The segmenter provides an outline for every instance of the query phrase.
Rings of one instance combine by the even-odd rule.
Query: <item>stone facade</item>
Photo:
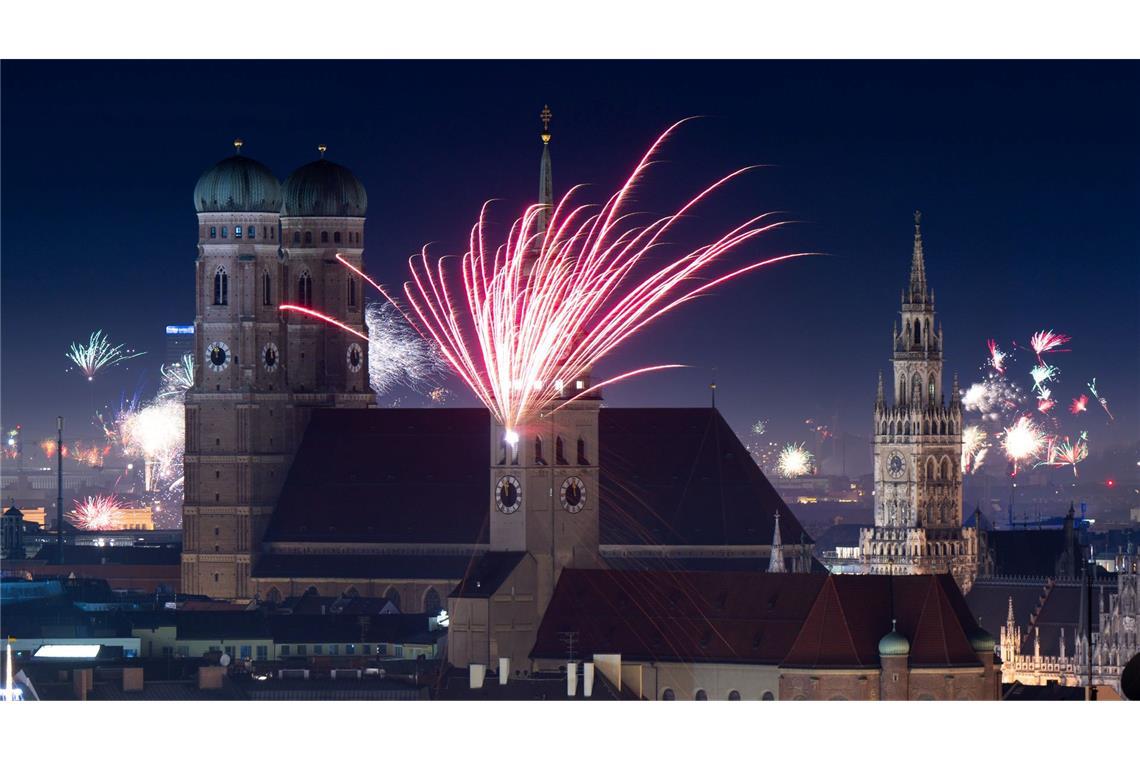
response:
[[[927,288],[919,215],[916,211],[913,255],[909,287],[901,296],[902,327],[892,328],[892,393],[888,399],[880,374],[874,416],[874,527],[860,532],[860,571],[881,574],[951,573],[965,593],[976,575],[977,541],[975,529],[962,527],[962,407],[956,375],[947,404],[943,386],[943,338],[941,326],[936,327],[933,291]]]

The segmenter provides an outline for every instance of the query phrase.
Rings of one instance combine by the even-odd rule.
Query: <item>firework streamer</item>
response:
[[[988,447],[986,432],[978,426],[972,425],[963,428],[963,445],[961,459],[961,467],[963,472],[975,471],[983,460]]]
[[[1111,421],[1115,419],[1108,407],[1108,400],[1099,394],[1096,388],[1096,378],[1093,378],[1088,384],[1087,386],[1095,399],[1096,399]]]
[[[1030,344],[1039,364],[1045,364],[1042,358],[1042,354],[1058,351],[1062,345],[1070,341],[1070,337],[1065,335],[1053,333],[1051,330],[1044,330],[1033,334],[1030,340]]]
[[[994,339],[988,339],[987,344],[990,355],[989,364],[999,375],[1004,375],[1005,371],[1005,367],[1004,363],[1007,355],[999,349]]]
[[[177,362],[169,366],[163,364],[160,368],[160,374],[162,378],[162,386],[157,398],[184,397],[185,393],[193,387],[195,371],[195,361],[192,354],[187,353]]]
[[[128,411],[119,418],[118,427],[125,453],[129,456],[142,458],[144,462],[144,484],[146,492],[159,492],[167,489],[171,482],[182,477],[185,434],[185,407],[181,400],[176,398],[166,398],[146,405],[137,411]]]
[[[447,374],[448,366],[433,344],[420,337],[390,302],[373,302],[367,306],[365,315],[368,337],[368,364],[370,385],[378,398],[385,395],[399,385],[417,392],[427,392],[433,403],[442,404],[448,395],[445,388],[431,386]]]
[[[1036,365],[1031,369],[1030,374],[1033,380],[1033,390],[1038,391],[1042,390],[1046,384],[1055,380],[1059,372],[1057,367],[1041,363]]]
[[[718,238],[676,258],[651,263],[677,224],[713,193],[752,167],[733,172],[697,194],[672,214],[638,227],[627,203],[668,138],[682,122],[667,129],[648,150],[623,186],[599,208],[571,203],[579,188],[574,188],[552,208],[535,204],[511,225],[505,243],[489,246],[488,204],[484,204],[469,237],[468,251],[461,257],[431,258],[425,250],[410,260],[411,279],[403,285],[403,304],[340,255],[338,259],[383,294],[425,339],[431,340],[450,367],[512,435],[542,407],[564,397],[562,392],[632,336],[668,312],[747,272],[808,253],[787,254],[758,261],[718,274],[712,270],[731,251],[784,224],[769,213],[755,216]],[[336,324],[330,317],[284,303],[280,309],[300,311]],[[457,272],[447,265],[448,259],[460,262]]]
[[[103,370],[117,364],[145,354],[145,352],[135,352],[125,349],[123,344],[113,346],[105,335],[99,330],[91,334],[87,343],[72,343],[66,356],[85,377],[89,381],[93,381],[96,375]]]

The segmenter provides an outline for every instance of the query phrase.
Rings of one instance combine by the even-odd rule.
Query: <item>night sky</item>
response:
[[[980,376],[988,338],[1025,344],[1033,331],[1048,328],[1073,336],[1057,392],[1065,403],[1094,375],[1117,417],[1114,425],[1095,407],[1087,418],[1095,442],[1136,440],[1140,375],[1140,65],[1130,63],[878,62],[4,62],[2,73],[2,421],[40,435],[64,413],[75,436],[86,429],[92,401],[111,404],[140,385],[153,393],[164,352],[164,324],[193,321],[196,221],[191,192],[200,173],[231,153],[234,137],[245,139],[243,153],[268,165],[280,178],[317,157],[317,143],[361,178],[369,194],[365,262],[371,274],[385,283],[403,282],[407,257],[428,242],[438,254],[460,252],[483,200],[499,198],[493,216],[503,227],[537,195],[542,105],[550,104],[555,195],[578,183],[592,183],[584,198],[604,200],[660,131],[686,115],[706,116],[680,131],[637,199],[640,207],[660,214],[723,173],[748,164],[766,164],[701,209],[691,228],[713,236],[756,212],[780,209],[799,222],[735,253],[733,261],[793,251],[826,252],[750,275],[660,321],[612,357],[599,376],[652,363],[679,362],[693,366],[606,389],[610,405],[707,405],[711,378],[718,382],[718,405],[738,431],[763,418],[778,440],[811,440],[803,421],[813,417],[860,436],[869,433],[877,370],[889,368],[889,331],[909,272],[913,210],[922,209],[927,273],[945,330],[947,367],[968,382]],[[89,388],[63,357],[68,345],[98,328],[149,355],[106,372]],[[1018,371],[1029,371],[1030,354],[1018,351]]]

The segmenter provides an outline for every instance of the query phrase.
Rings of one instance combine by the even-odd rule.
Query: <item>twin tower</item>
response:
[[[282,184],[265,165],[242,155],[239,139],[234,153],[201,175],[193,195],[198,218],[194,387],[186,394],[186,429],[182,573],[182,591],[220,598],[251,598],[250,574],[264,531],[311,410],[318,407],[366,407],[375,399],[369,388],[367,343],[344,331],[308,317],[278,310],[283,302],[312,307],[364,333],[363,283],[335,258],[339,255],[361,270],[367,196],[362,183],[347,169],[325,159],[323,145],[318,160],[298,168]]]

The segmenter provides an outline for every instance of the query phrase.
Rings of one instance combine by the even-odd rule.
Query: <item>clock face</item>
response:
[[[206,351],[207,365],[212,371],[217,372],[223,371],[230,361],[230,351],[228,345],[220,341],[215,341],[208,346]]]
[[[346,355],[347,366],[351,372],[359,372],[362,366],[363,358],[363,353],[361,347],[357,344],[353,343],[348,348]]]
[[[887,464],[887,471],[891,478],[898,479],[904,475],[906,470],[906,465],[903,457],[898,451],[893,451],[888,455]]]
[[[271,342],[265,345],[262,356],[263,360],[263,364],[267,371],[271,372],[275,372],[279,363],[279,355],[277,346]]]
[[[520,481],[515,476],[504,476],[499,479],[496,488],[496,505],[499,511],[505,514],[515,513],[521,505],[522,494]]]
[[[585,505],[586,496],[585,485],[580,478],[572,476],[566,479],[561,487],[560,496],[562,506],[569,513],[575,514],[581,511]]]

